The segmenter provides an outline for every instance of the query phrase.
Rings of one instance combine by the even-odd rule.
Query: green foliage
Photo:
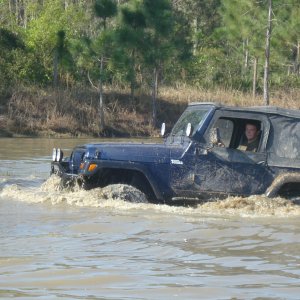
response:
[[[25,48],[23,40],[16,34],[5,28],[0,28],[0,50],[1,54],[0,59],[0,98],[7,95],[10,91],[12,83],[16,83],[20,77],[20,72],[15,72],[15,68],[19,71],[16,67],[16,62],[18,62],[18,57],[24,57],[24,52]]]
[[[300,60],[299,56],[300,34],[300,5],[298,0],[292,0],[288,3],[282,4],[278,3],[276,11],[277,19],[276,26],[273,31],[274,39],[273,44],[276,50],[277,61],[280,62],[282,71],[288,72],[286,71],[290,68],[290,72],[299,74],[299,66]]]
[[[110,66],[114,71],[114,78],[130,84],[132,89],[132,94],[137,84],[138,66],[141,62],[142,55],[146,48],[144,36],[145,36],[146,22],[146,17],[142,9],[140,1],[133,1],[129,3],[121,6],[116,28],[113,33],[114,42],[113,47],[113,54]]]
[[[95,2],[94,9],[96,14],[99,18],[106,19],[114,16],[117,12],[117,7],[115,3],[113,1],[109,0],[96,0]]]
[[[20,48],[24,49],[24,44],[22,40],[14,33],[4,28],[0,28],[0,49],[3,51],[11,50],[15,49]]]
[[[267,1],[239,0],[184,0],[180,1],[162,0],[87,0],[66,1],[58,0],[26,0],[20,5],[14,5],[14,1],[0,1],[0,94],[17,84],[51,85],[56,70],[58,80],[61,85],[90,85],[89,79],[96,83],[99,78],[105,82],[131,87],[132,91],[138,87],[148,87],[152,84],[154,68],[159,71],[159,81],[170,85],[184,83],[208,88],[216,86],[251,91],[254,59],[258,59],[258,89],[261,85],[265,55],[265,43],[267,20]],[[300,45],[300,7],[299,0],[280,1],[273,0],[273,27],[271,39],[271,88],[299,87],[300,67],[299,49]],[[100,72],[99,64],[101,56],[104,60],[105,69]]]
[[[146,23],[145,16],[139,7],[133,7],[125,6],[121,11],[122,17],[122,21],[124,25],[130,27],[134,29],[144,28],[146,27]]]
[[[175,29],[175,25],[172,8],[170,2],[167,0],[156,0],[152,1],[148,0],[144,0],[142,3],[142,10],[145,16],[146,22],[146,27],[144,37],[146,48],[143,53],[143,57],[144,63],[152,69],[155,68],[161,69],[174,57],[175,49],[174,40],[173,40]]]

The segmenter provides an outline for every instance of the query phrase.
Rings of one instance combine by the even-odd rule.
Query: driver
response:
[[[237,149],[244,151],[248,151],[257,152],[259,144],[260,138],[259,139],[260,129],[260,124],[254,121],[247,121],[245,128],[245,132],[246,140],[245,142],[239,145]]]

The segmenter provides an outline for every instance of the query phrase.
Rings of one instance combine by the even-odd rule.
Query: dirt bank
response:
[[[53,137],[93,137],[100,136],[105,137],[158,136],[161,122],[166,122],[167,127],[171,127],[186,107],[188,103],[198,101],[212,101],[232,105],[246,106],[255,105],[260,105],[264,102],[261,97],[254,99],[249,95],[240,92],[219,90],[211,91],[206,91],[184,87],[179,89],[162,87],[159,91],[157,103],[157,127],[151,126],[152,106],[152,98],[144,92],[137,92],[136,96],[132,99],[129,92],[106,86],[104,98],[105,104],[105,129],[100,132],[99,127],[98,100],[99,96],[94,90],[85,88],[74,88],[70,90],[33,88],[17,87],[8,97],[0,100],[0,137],[20,136]],[[287,91],[280,91],[271,95],[271,105],[300,109],[300,90]]]

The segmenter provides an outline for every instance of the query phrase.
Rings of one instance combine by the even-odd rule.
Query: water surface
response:
[[[0,140],[0,298],[45,299],[299,299],[300,287],[300,208],[280,198],[270,200],[262,197],[234,198],[200,205],[195,208],[125,202],[120,199],[110,199],[109,192],[98,189],[91,191],[59,191],[57,177],[49,178],[51,152],[53,147],[62,147],[68,153],[74,145],[83,143],[88,140],[68,139],[32,139],[15,138]]]

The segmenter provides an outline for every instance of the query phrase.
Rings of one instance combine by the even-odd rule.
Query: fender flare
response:
[[[277,176],[273,182],[267,190],[265,194],[268,197],[272,198],[277,196],[278,192],[283,185],[287,183],[294,183],[299,182],[300,184],[300,173],[295,173],[289,172],[291,173],[284,173]]]
[[[96,172],[103,168],[112,169],[119,170],[117,169],[127,170],[131,170],[138,171],[143,174],[150,185],[157,199],[164,199],[164,198],[161,191],[153,177],[150,173],[148,169],[148,168],[141,164],[133,162],[125,161],[120,162],[116,161],[112,162],[113,161],[104,161],[98,162],[100,161],[94,161],[98,163],[98,167],[96,171]]]

